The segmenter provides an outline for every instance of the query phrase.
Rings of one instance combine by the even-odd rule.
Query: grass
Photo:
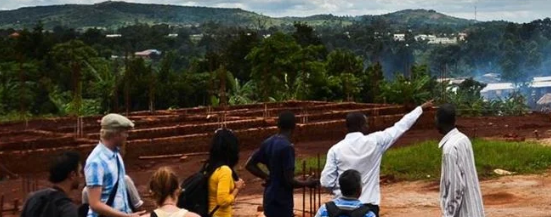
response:
[[[492,171],[496,169],[501,169],[521,174],[535,174],[544,172],[551,168],[551,147],[547,147],[534,142],[508,142],[477,139],[473,141],[473,146],[477,170],[480,178],[491,178],[496,176]],[[430,180],[439,179],[441,167],[441,151],[438,147],[438,141],[428,141],[403,148],[391,149],[384,155],[381,170],[381,176],[390,176],[397,180],[411,181],[416,180]],[[317,167],[317,159],[314,157],[306,159],[308,167]],[[302,171],[302,159],[297,161],[296,170],[299,175]],[[322,157],[322,168],[326,160]]]

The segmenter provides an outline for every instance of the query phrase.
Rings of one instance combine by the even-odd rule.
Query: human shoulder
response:
[[[461,148],[466,145],[471,146],[471,142],[468,136],[458,131],[458,133],[457,133],[450,138],[443,147],[443,150],[444,154],[455,154],[459,148]]]
[[[217,172],[226,174],[227,173],[231,174],[232,173],[232,169],[228,166],[226,165],[224,165],[220,167],[217,170]]]

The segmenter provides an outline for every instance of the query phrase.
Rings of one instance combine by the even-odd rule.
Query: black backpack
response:
[[[331,201],[325,204],[326,207],[328,212],[328,216],[331,217],[363,217],[372,210],[368,207],[364,205],[361,206],[353,210],[344,210],[339,208],[335,203]]]
[[[30,199],[25,206],[21,216],[25,217],[29,216],[30,217],[43,217],[60,216],[59,208],[64,205],[68,203],[72,203],[72,201],[63,194],[59,192],[55,189],[45,189],[33,196],[34,198]]]
[[[179,208],[183,208],[191,212],[197,213],[199,215],[203,217],[210,217],[219,209],[219,205],[215,207],[212,212],[209,213],[208,188],[208,184],[210,176],[206,171],[206,163],[200,171],[189,177],[182,182],[181,187],[182,191],[179,196],[177,205]]]

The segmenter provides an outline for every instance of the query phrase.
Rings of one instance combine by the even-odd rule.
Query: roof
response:
[[[11,34],[10,33],[9,37],[16,38],[20,36],[21,35],[17,32],[15,32]]]
[[[537,102],[538,106],[539,105],[551,104],[551,93],[546,93],[548,94],[543,95]]]
[[[136,52],[135,55],[138,56],[150,56],[152,54],[160,55],[162,53],[158,50],[154,49],[149,49],[144,51],[138,52]]]
[[[482,90],[481,89],[481,93],[492,91],[503,90],[510,90],[518,88],[512,83],[488,83],[486,87]],[[536,78],[534,78],[534,82],[532,82],[529,86],[529,87],[534,88],[540,88],[551,87],[551,80],[547,81],[536,81]],[[544,78],[542,76],[540,80]]]
[[[550,81],[551,81],[551,76],[546,76],[544,77],[534,77],[533,80],[535,82]]]
[[[480,91],[482,92],[480,93],[490,92],[488,91],[506,90],[510,90],[515,89],[513,83],[488,83],[486,87]]]

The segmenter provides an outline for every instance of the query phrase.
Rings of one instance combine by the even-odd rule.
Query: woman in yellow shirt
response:
[[[209,213],[213,213],[212,217],[232,217],[232,206],[238,193],[245,185],[244,181],[238,177],[234,169],[239,160],[239,146],[238,139],[232,131],[227,129],[220,129],[216,131],[212,142],[206,169],[208,174],[211,174],[209,178]]]

